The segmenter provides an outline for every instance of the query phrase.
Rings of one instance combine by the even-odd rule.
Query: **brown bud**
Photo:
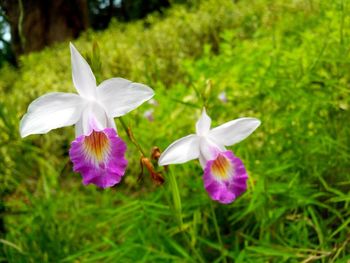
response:
[[[151,155],[151,159],[157,161],[158,161],[159,157],[160,159],[161,152],[159,148],[160,147],[154,146],[152,149]]]
[[[150,174],[152,179],[155,184],[160,185],[164,183],[164,179],[161,173],[160,172],[156,172],[152,163],[149,159],[150,158],[142,157],[141,158],[141,162],[146,168]]]
[[[153,181],[156,185],[162,185],[165,181],[165,180],[161,173],[159,172],[154,172],[156,173],[151,173],[151,177]]]

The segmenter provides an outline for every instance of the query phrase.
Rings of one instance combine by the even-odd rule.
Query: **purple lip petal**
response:
[[[245,168],[241,160],[237,157],[230,151],[223,151],[225,152],[220,152],[214,160],[207,161],[204,171],[204,176],[203,176],[205,188],[212,199],[221,203],[227,204],[232,202],[240,195],[246,191],[247,187],[247,182],[248,176]]]
[[[69,151],[70,158],[73,164],[73,170],[76,172],[81,173],[84,185],[90,184],[94,184],[99,187],[104,188],[111,187],[120,182],[125,172],[127,164],[127,161],[124,157],[126,149],[126,145],[117,135],[116,131],[111,128],[107,128],[101,131],[97,131],[93,130],[89,136],[82,135],[78,137],[71,143],[71,147]]]

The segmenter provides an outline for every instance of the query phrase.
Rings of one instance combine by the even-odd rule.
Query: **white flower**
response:
[[[196,134],[191,134],[176,141],[169,146],[161,155],[159,161],[159,165],[163,165],[183,163],[195,159],[199,159],[204,172],[203,179],[205,188],[211,198],[216,201],[226,204],[231,203],[247,189],[247,183],[248,175],[242,161],[231,152],[225,149],[225,146],[229,146],[239,142],[248,137],[260,124],[260,120],[253,118],[241,118],[226,123],[213,129],[210,129],[211,123],[211,119],[206,113],[205,109],[203,109],[202,115],[196,124]]]
[[[104,81],[97,86],[95,78],[88,64],[71,43],[70,45],[73,83],[79,94],[55,92],[46,94],[33,101],[29,106],[27,113],[23,117],[20,124],[20,133],[23,138],[31,134],[43,134],[60,127],[76,124],[76,136],[83,135],[89,135],[93,129],[97,130],[101,130],[105,128],[112,128],[116,129],[113,118],[121,116],[136,108],[144,102],[153,97],[154,91],[145,85],[138,83],[134,83],[128,80],[121,78],[112,78]]]
[[[251,134],[261,123],[257,118],[241,118],[233,120],[210,130],[211,123],[211,119],[206,113],[205,109],[203,109],[201,117],[196,124],[196,134],[192,134],[177,140],[174,142],[164,151],[159,160],[159,165],[177,164],[186,162],[195,159],[199,159],[202,166],[204,168],[207,161],[215,158],[215,150],[218,149],[225,152],[225,146],[230,146],[243,140]]]
[[[53,129],[75,124],[76,130],[76,138],[71,144],[69,155],[72,162],[74,171],[82,174],[84,184],[94,184],[102,188],[110,187],[120,182],[125,173],[127,162],[125,158],[126,145],[118,136],[113,118],[121,116],[136,108],[154,95],[154,90],[144,85],[120,78],[114,78],[103,81],[100,85],[96,86],[96,80],[88,64],[71,43],[70,45],[73,82],[79,94],[57,92],[44,95],[33,101],[29,106],[28,111],[23,117],[20,124],[20,133],[22,137],[32,134],[41,134],[46,133]]]

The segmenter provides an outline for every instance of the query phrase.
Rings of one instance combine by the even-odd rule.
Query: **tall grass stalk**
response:
[[[173,207],[174,212],[174,216],[175,216],[178,223],[181,231],[183,230],[183,224],[182,207],[181,198],[177,182],[176,178],[171,168],[169,167],[167,167],[167,172],[169,183],[169,191],[171,192],[173,204],[170,206]]]

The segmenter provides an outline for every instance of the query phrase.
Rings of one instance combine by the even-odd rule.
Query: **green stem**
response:
[[[180,230],[181,232],[184,229],[183,224],[182,207],[181,198],[176,178],[171,169],[167,168],[167,172],[169,181],[169,187],[172,188],[168,190],[170,190],[172,194],[173,206],[175,212],[175,216],[178,222]],[[119,120],[122,125],[122,126],[131,142],[134,144],[141,154],[143,156],[145,156],[144,152],[142,148],[138,142],[136,140],[132,132],[121,117],[119,117]],[[184,231],[183,233],[185,238],[188,244],[194,252],[199,261],[199,262],[204,263],[204,261],[202,257],[191,243],[186,233]]]
[[[217,236],[218,241],[221,247],[222,253],[224,253],[224,247],[221,237],[219,227],[217,221],[216,215],[212,202],[210,202],[210,205],[213,219],[215,231]],[[227,263],[227,262],[225,255],[223,259],[225,263]]]
[[[203,263],[205,262],[201,255],[193,245],[188,235],[185,230],[184,232],[183,222],[182,209],[181,198],[176,178],[174,174],[170,168],[168,166],[167,171],[168,177],[170,190],[172,194],[173,204],[173,205],[178,223],[179,223],[180,229],[183,235],[185,240],[194,253],[196,258],[199,260],[197,261]]]
[[[173,204],[176,216],[180,226],[181,231],[183,228],[182,207],[180,194],[179,191],[177,181],[172,171],[168,167],[169,186],[171,188],[170,190],[172,193]]]
[[[142,156],[145,156],[145,154],[142,148],[138,142],[136,140],[133,134],[126,124],[122,118],[123,117],[119,117],[119,120],[123,127],[123,128],[125,131],[127,135],[130,140],[136,147],[138,149]]]

